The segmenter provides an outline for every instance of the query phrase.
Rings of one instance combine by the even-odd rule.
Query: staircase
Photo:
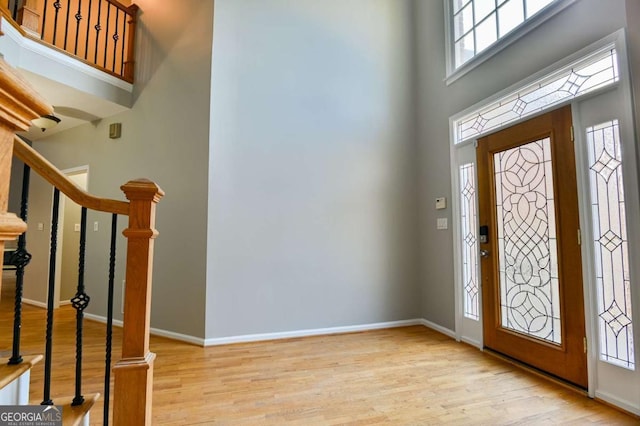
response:
[[[122,354],[111,369],[111,344],[110,329],[112,318],[108,313],[103,423],[107,425],[111,418],[114,425],[147,425],[151,423],[154,354],[149,349],[150,306],[152,281],[153,243],[157,233],[155,226],[155,206],[164,193],[155,183],[142,179],[128,182],[121,187],[128,201],[99,198],[82,191],[50,163],[15,135],[16,131],[27,129],[32,119],[52,113],[52,109],[4,60],[0,58],[0,251],[4,251],[6,242],[15,240],[28,229],[25,221],[13,213],[7,212],[9,183],[13,156],[20,159],[31,170],[49,182],[54,188],[54,205],[61,193],[83,207],[83,230],[81,234],[86,232],[86,209],[108,213],[113,216],[110,254],[109,291],[113,292],[113,269],[115,265],[117,216],[128,216],[128,226],[123,233],[127,240],[127,249],[125,270],[126,286],[122,335]],[[54,319],[52,280],[55,263],[50,261],[50,279],[46,331],[45,353],[26,356],[20,354],[20,335],[24,330],[21,325],[22,313],[20,268],[25,266],[25,256],[14,256],[19,265],[16,281],[12,354],[0,360],[0,404],[36,404],[62,406],[62,421],[64,425],[89,424],[89,411],[101,395],[95,393],[86,395],[82,393],[83,312],[90,299],[84,290],[84,283],[79,278],[77,295],[71,300],[75,309],[76,337],[75,395],[60,397],[51,394],[51,384],[56,369],[64,366],[55,364],[52,349]],[[28,387],[31,372],[42,363],[44,371],[44,396],[42,402],[30,400]],[[56,244],[57,210],[54,206],[52,223],[51,252],[55,255]],[[84,266],[84,244],[81,238],[80,277]],[[12,337],[2,334],[2,349]],[[113,393],[111,405],[111,370],[114,376]],[[20,215],[26,218],[26,201]],[[112,296],[108,312],[113,312]]]

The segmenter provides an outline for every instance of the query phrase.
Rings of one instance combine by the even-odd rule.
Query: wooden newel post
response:
[[[129,226],[123,233],[128,240],[127,247],[126,281],[122,357],[114,366],[114,425],[150,425],[152,421],[151,413],[153,378],[153,366],[155,354],[149,351],[149,338],[154,240],[158,233],[155,228],[155,208],[164,193],[155,183],[144,179],[127,182],[121,188],[130,202],[129,213]]]
[[[127,41],[123,41],[127,43],[127,56],[124,60],[123,66],[124,68],[124,79],[129,82],[134,82],[135,49],[135,39],[137,20],[137,14],[139,9],[137,5],[133,4],[127,9],[132,18],[128,21],[129,27],[127,30]]]
[[[27,229],[26,224],[14,214],[7,212],[8,204],[8,198],[13,152],[13,142],[16,131],[29,129],[31,120],[42,115],[51,114],[54,110],[33,89],[30,85],[19,76],[16,71],[0,58],[0,254],[4,251],[5,241],[14,240]],[[4,259],[0,257],[0,267]]]

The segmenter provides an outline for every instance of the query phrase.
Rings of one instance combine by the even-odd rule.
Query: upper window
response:
[[[523,25],[529,20],[541,22],[569,4],[573,0],[445,0],[448,2],[449,20],[450,59],[449,74],[454,72],[481,53],[491,51],[506,37],[515,39],[517,33],[530,25]]]

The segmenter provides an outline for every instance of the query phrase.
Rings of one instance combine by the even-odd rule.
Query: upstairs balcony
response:
[[[135,59],[134,52],[138,7],[129,0],[19,0],[0,0],[0,51],[6,62],[18,69],[37,91],[54,106],[54,114],[62,120],[59,125],[47,132],[46,136],[89,122],[111,116],[130,108],[132,104]],[[34,141],[46,135],[33,127],[26,136]]]

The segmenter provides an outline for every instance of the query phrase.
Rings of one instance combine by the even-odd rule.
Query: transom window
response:
[[[565,5],[571,3],[566,0],[447,0],[449,9],[450,47],[452,54],[450,60],[450,74],[482,52],[497,44],[499,40],[521,28],[525,22],[534,17],[540,21],[546,19],[543,15],[551,16],[562,8],[561,2]]]
[[[454,142],[456,144],[472,139],[476,139],[482,135],[559,104],[616,83],[619,81],[618,62],[615,44],[611,44],[599,50],[590,53],[551,73],[542,75],[531,83],[517,90],[501,94],[494,100],[479,106],[475,106],[452,121]]]

